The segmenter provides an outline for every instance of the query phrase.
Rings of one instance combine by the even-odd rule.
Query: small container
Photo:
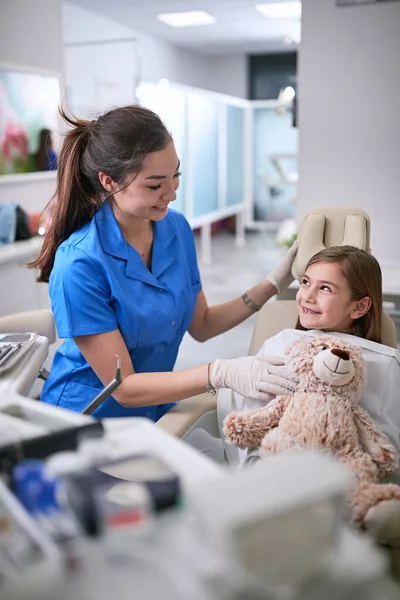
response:
[[[150,517],[167,509],[179,507],[180,503],[181,488],[179,479],[163,461],[157,457],[149,454],[126,456],[117,460],[93,467],[84,471],[72,473],[64,478],[67,502],[76,515],[88,535],[98,535],[112,528],[142,523]]]
[[[31,513],[35,511],[37,507],[38,499],[41,490],[44,473],[44,465],[43,461],[34,459],[27,459],[22,461],[14,467],[12,474],[12,479],[14,490],[16,495],[27,511]]]

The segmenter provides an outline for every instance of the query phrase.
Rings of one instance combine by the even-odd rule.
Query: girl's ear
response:
[[[363,316],[368,312],[371,307],[372,303],[370,298],[367,296],[354,303],[353,307],[350,313],[350,317],[353,319],[357,319]]]
[[[115,184],[111,177],[103,172],[99,172],[99,180],[103,188],[108,192],[113,192],[115,187]]]

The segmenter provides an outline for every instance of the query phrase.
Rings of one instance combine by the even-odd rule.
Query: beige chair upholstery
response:
[[[0,317],[0,333],[13,333],[30,332],[37,333],[47,338],[50,344],[54,343],[57,338],[53,314],[50,309],[40,309],[36,310],[17,313]]]
[[[208,396],[204,393],[181,401],[166,413],[160,420],[156,422],[156,425],[165,431],[177,437],[182,437],[189,432],[190,429],[203,418],[209,417],[217,422],[217,395],[213,396]]]
[[[310,210],[303,218],[300,225],[298,238],[299,244],[297,255],[292,268],[292,272],[295,279],[300,279],[310,258],[324,248],[339,245],[351,245],[370,252],[370,222],[368,214],[360,208],[325,207],[318,207]]]

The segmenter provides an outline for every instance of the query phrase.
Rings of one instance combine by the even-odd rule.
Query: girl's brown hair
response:
[[[93,121],[83,120],[68,115],[64,110],[60,109],[60,113],[65,122],[72,127],[66,134],[59,156],[56,193],[49,204],[52,204],[52,215],[49,228],[45,235],[40,256],[28,266],[41,270],[37,281],[48,282],[54,263],[56,250],[72,233],[88,223],[107,196],[105,191],[99,180],[99,172],[103,172],[124,189],[138,173],[146,155],[164,149],[171,140],[171,136],[158,116],[150,110],[136,105],[114,108]]]
[[[324,249],[313,256],[308,263],[305,272],[312,265],[318,263],[334,263],[338,264],[349,285],[353,300],[357,301],[367,296],[371,299],[371,306],[367,313],[354,321],[353,334],[359,337],[381,343],[382,331],[382,276],[379,263],[372,255],[365,251],[349,245],[337,246]],[[296,329],[304,330],[298,317]]]

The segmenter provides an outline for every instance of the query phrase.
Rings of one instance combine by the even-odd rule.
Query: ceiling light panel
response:
[[[187,27],[200,26],[207,25],[215,23],[216,19],[210,14],[206,12],[202,11],[184,11],[186,12],[172,13],[166,13],[157,15],[157,19],[166,24],[172,27]]]

